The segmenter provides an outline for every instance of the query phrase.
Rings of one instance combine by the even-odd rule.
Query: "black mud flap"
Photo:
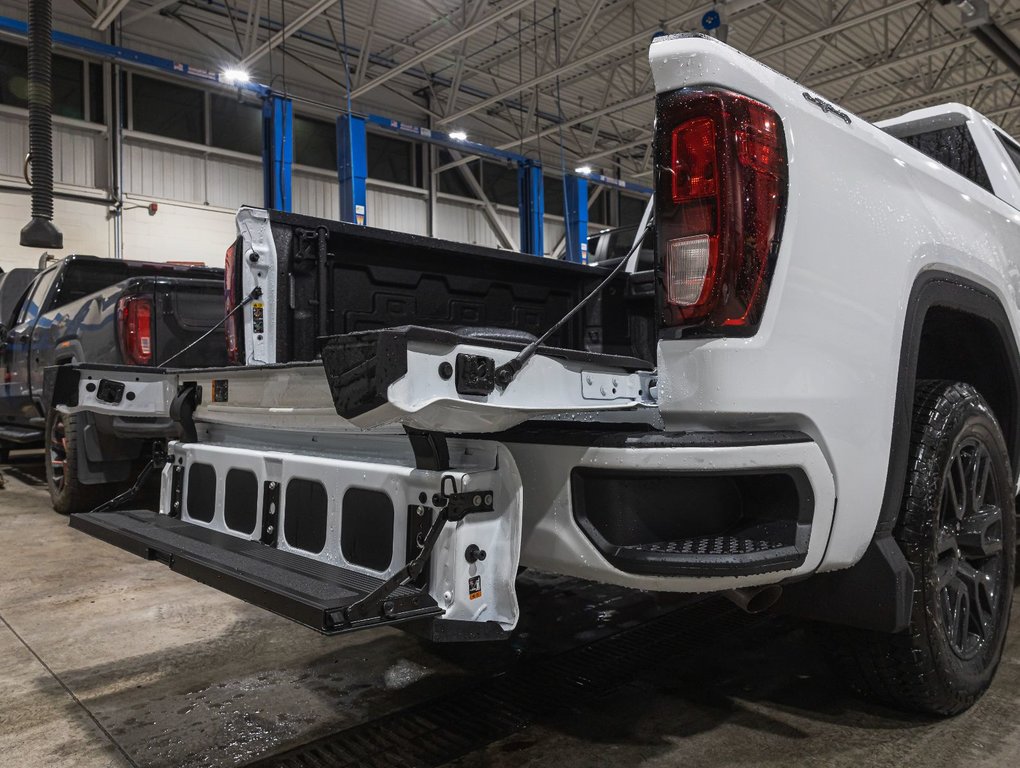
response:
[[[384,583],[381,579],[266,546],[259,541],[243,539],[146,510],[72,514],[70,526],[145,558],[162,562],[176,572],[325,634],[334,634],[442,614],[442,610],[426,593],[409,587],[398,587],[386,600],[385,615],[370,616],[353,623],[345,620],[345,609],[370,594]]]

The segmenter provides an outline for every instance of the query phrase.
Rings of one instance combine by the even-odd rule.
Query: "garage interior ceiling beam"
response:
[[[446,117],[442,122],[447,123],[460,119],[476,111],[484,109],[520,92],[545,83],[567,73],[587,67],[611,54],[651,40],[652,36],[662,31],[664,27],[680,25],[698,18],[714,8],[714,3],[684,13],[658,25],[646,28],[640,32],[629,36],[613,44],[603,47],[587,56],[562,63],[559,67],[554,67],[507,91],[491,97]],[[727,4],[730,14],[750,9],[766,0],[735,0]]]
[[[239,62],[239,67],[247,69],[264,56],[287,40],[291,36],[305,27],[309,22],[318,17],[329,7],[336,4],[337,0],[320,0],[307,9],[277,33],[271,36],[269,40],[256,48]]]
[[[180,2],[180,0],[159,0],[156,2],[144,9],[122,18],[120,23],[122,28],[134,24],[143,19],[156,14],[163,10]]]
[[[409,69],[413,68],[489,27],[515,12],[533,4],[534,0],[519,0],[493,12],[488,16],[462,29],[442,42],[398,64],[394,67],[364,83],[352,91],[351,98],[359,98],[375,88]]]
[[[129,4],[130,0],[106,0],[106,2],[101,4],[97,14],[92,24],[92,29],[102,30],[106,30],[124,9]]]
[[[344,86],[343,65],[348,64],[355,109],[370,109],[438,127],[460,127],[482,143],[525,152],[553,170],[591,163],[609,174],[631,179],[645,171],[652,134],[652,83],[646,54],[652,33],[700,31],[701,15],[721,4],[699,0],[488,0],[421,0],[415,3],[345,0],[345,25],[341,25],[339,0],[284,0],[241,0],[105,0],[97,15],[111,15],[120,6],[119,24],[130,27],[132,38],[151,37],[156,45],[184,43],[181,51],[214,49],[211,66],[222,67],[225,50],[264,81],[280,73],[280,55],[288,62],[287,90],[302,98],[305,84],[314,84],[308,103],[322,104],[324,118]],[[962,20],[958,0],[805,0],[732,0],[725,4],[729,43],[858,114],[874,120],[950,98],[1014,120],[1018,78],[977,40]],[[991,20],[1008,34],[1020,23],[1020,0],[997,0],[991,7]],[[164,40],[154,33],[157,15],[182,22],[183,35],[203,39]],[[463,164],[455,160],[443,166],[446,171]]]

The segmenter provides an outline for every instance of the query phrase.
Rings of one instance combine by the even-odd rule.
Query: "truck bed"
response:
[[[518,341],[530,340],[549,329],[607,276],[610,270],[478,246],[280,212],[243,209],[237,218],[240,234],[233,250],[245,252],[237,259],[228,259],[228,283],[238,301],[258,285],[265,286],[263,327],[255,316],[247,323],[242,359],[249,363],[311,360],[319,354],[319,338],[399,326],[420,325],[455,332],[486,327]],[[549,346],[626,355],[635,354],[628,321],[627,277],[622,275],[618,283],[549,339]],[[260,326],[270,338],[269,355],[258,351]],[[650,294],[639,312],[650,317],[652,309]],[[267,223],[272,235],[256,228]]]

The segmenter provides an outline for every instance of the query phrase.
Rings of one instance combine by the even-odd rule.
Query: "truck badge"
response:
[[[846,122],[847,125],[850,125],[852,121],[849,115],[835,107],[834,105],[822,99],[807,92],[803,92],[804,98],[809,102],[815,105],[821,109],[823,113],[832,114]]]

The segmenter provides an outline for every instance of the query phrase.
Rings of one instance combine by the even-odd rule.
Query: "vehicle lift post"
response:
[[[293,106],[291,100],[269,92],[263,99],[263,158],[264,203],[268,208],[288,212],[292,210],[293,121]]]
[[[337,155],[340,206],[339,217],[341,221],[367,226],[367,143],[365,118],[348,113],[339,116],[336,123]]]
[[[587,248],[588,220],[588,181],[585,177],[574,175],[566,175],[563,180],[565,191],[564,199],[566,231],[566,260],[578,263],[587,264],[588,257]]]

